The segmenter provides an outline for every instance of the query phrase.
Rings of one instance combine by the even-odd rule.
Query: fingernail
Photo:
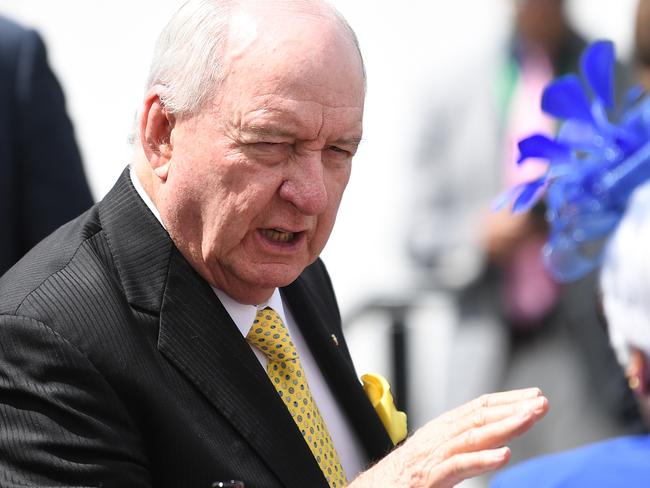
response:
[[[543,397],[539,397],[532,400],[531,400],[530,404],[533,409],[538,409],[544,406],[545,400],[545,398]]]
[[[506,446],[500,448],[493,451],[492,454],[493,458],[497,461],[502,461],[508,454],[509,450],[510,449]]]
[[[543,410],[545,406],[547,401],[545,397],[541,397],[528,400],[525,405],[524,411],[537,412]]]

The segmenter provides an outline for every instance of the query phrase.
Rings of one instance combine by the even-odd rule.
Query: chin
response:
[[[272,264],[270,265],[264,265],[260,267],[261,269],[257,270],[251,278],[254,278],[250,281],[257,286],[269,288],[277,288],[287,286],[297,279],[307,266],[307,264],[301,265]]]

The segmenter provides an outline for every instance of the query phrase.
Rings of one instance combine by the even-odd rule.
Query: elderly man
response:
[[[433,421],[391,452],[392,443],[359,384],[344,341],[334,293],[319,255],[330,234],[361,135],[365,85],[362,60],[352,31],[336,12],[320,1],[205,0],[188,2],[176,15],[160,36],[141,113],[137,157],[103,201],[39,245],[0,282],[0,418],[0,486],[207,487],[214,482],[239,478],[247,488],[342,486],[450,486],[467,477],[502,466],[508,458],[507,440],[526,430],[547,411],[547,401],[536,388],[487,396]]]

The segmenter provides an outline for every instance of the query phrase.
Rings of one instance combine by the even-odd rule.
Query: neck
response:
[[[153,178],[153,174],[146,161],[141,149],[139,151],[140,155],[136,156],[133,166],[135,174],[146,193],[153,203],[156,208],[158,208],[157,195]]]

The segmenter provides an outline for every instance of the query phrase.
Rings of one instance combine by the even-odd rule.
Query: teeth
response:
[[[264,229],[262,232],[266,237],[274,241],[286,243],[291,241],[295,237],[295,233],[290,232],[286,232],[276,229]]]

